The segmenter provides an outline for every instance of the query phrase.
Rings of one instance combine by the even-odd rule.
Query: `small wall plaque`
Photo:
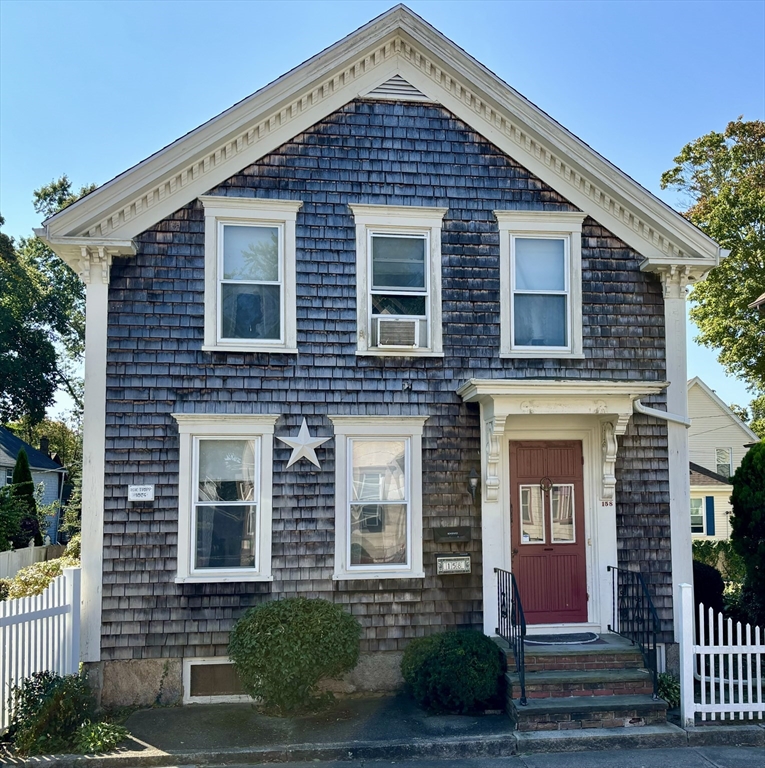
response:
[[[155,485],[128,485],[128,501],[135,502],[139,502],[154,501],[155,497]]]
[[[469,554],[461,555],[437,556],[436,558],[438,575],[459,574],[471,574],[471,557]]]
[[[433,529],[434,539],[436,543],[458,542],[467,542],[471,540],[471,528],[468,526],[458,526],[454,527],[441,527]]]

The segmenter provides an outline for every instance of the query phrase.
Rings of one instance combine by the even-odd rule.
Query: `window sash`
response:
[[[345,544],[346,568],[348,572],[382,571],[389,570],[397,571],[412,568],[412,516],[411,493],[411,438],[407,436],[383,435],[385,436],[347,437],[346,496],[346,540]],[[392,563],[352,564],[352,535],[353,529],[352,508],[372,505],[381,506],[404,506],[406,510],[406,562]],[[404,499],[380,500],[366,500],[354,499],[353,476],[354,467],[353,463],[354,443],[364,443],[403,442],[405,447],[404,475]]]
[[[570,237],[542,235],[524,232],[517,234],[510,234],[510,307],[511,329],[511,348],[519,350],[533,350],[570,351],[572,347],[572,328],[571,315],[572,309],[570,277],[571,268]],[[517,295],[544,296],[562,296],[566,298],[566,307],[564,316],[566,345],[558,346],[519,344],[516,341],[515,310],[515,299]],[[558,240],[563,242],[564,261],[563,266],[564,289],[560,290],[548,289],[523,289],[517,288],[516,241],[520,239]]]
[[[259,221],[255,223],[237,220],[218,220],[217,284],[217,310],[216,333],[218,342],[226,342],[273,345],[284,345],[285,331],[284,249],[284,223],[279,221]],[[277,286],[279,290],[279,338],[241,337],[223,335],[223,285],[245,286],[249,285],[258,286]],[[224,254],[225,250],[225,233],[226,227],[247,227],[255,229],[278,229],[278,253],[277,260],[278,280],[274,281],[224,278],[225,270]]]
[[[717,473],[729,478],[732,474],[732,448],[715,448],[716,468]]]
[[[690,501],[690,513],[691,533],[705,533],[705,517],[703,505],[703,499],[692,498]]]
[[[259,573],[261,565],[260,559],[261,511],[261,483],[262,465],[261,436],[206,436],[193,437],[191,503],[189,570],[190,575],[205,575],[236,572],[247,573]],[[216,568],[197,566],[198,511],[200,507],[210,507],[255,508],[255,515],[252,524],[254,531],[251,539],[254,558],[254,566],[228,566]],[[254,443],[253,459],[254,463],[252,500],[229,501],[207,500],[200,499],[200,444],[205,441],[248,441]],[[250,520],[247,520],[247,529],[251,527]]]

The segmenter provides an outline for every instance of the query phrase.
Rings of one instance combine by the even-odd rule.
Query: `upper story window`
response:
[[[266,581],[271,579],[271,542],[272,452],[274,424],[279,416],[217,415],[173,414],[179,426],[180,443],[179,478],[178,582]]]
[[[718,448],[715,450],[716,460],[716,473],[725,477],[730,477],[732,474],[732,448]]]
[[[500,278],[501,300],[500,312],[501,328],[500,351],[502,357],[582,357],[581,228],[585,213],[518,211],[495,211],[500,231]]]
[[[352,209],[356,223],[358,354],[389,355],[443,355],[441,319],[441,225],[447,209],[401,206],[377,206],[352,204]]]
[[[210,351],[273,351],[296,353],[296,302],[295,298],[296,216],[302,202],[216,196],[200,197],[205,209],[205,328],[203,349]]]

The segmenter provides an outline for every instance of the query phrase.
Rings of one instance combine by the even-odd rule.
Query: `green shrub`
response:
[[[745,569],[743,559],[735,550],[730,540],[700,540],[693,540],[693,559],[713,567],[720,571],[721,575],[726,582],[742,583],[745,575]]]
[[[7,598],[13,599],[41,594],[55,578],[61,575],[65,567],[76,567],[80,565],[79,559],[72,556],[69,545],[62,557],[46,561],[35,563],[20,570],[10,581]],[[79,552],[79,548],[77,544],[73,550]]]
[[[12,485],[6,485],[0,488],[0,552],[10,550],[21,532],[21,522],[26,513],[26,505],[14,494]]]
[[[670,673],[662,673],[658,675],[658,695],[667,702],[670,709],[674,709],[680,705],[680,682],[678,678]]]
[[[405,651],[401,666],[402,674],[411,694],[421,707],[434,711],[460,713],[468,713],[501,706],[502,685],[505,662],[504,654],[494,642],[479,632],[471,629],[445,632],[411,642]]]
[[[19,753],[25,755],[51,754],[70,751],[74,748],[79,727],[94,716],[95,701],[85,679],[77,675],[60,676],[50,672],[39,672],[25,679],[17,686],[12,689],[9,701],[11,713],[11,718],[8,736]]]
[[[12,476],[12,493],[21,503],[24,509],[24,515],[20,523],[20,531],[13,539],[14,547],[18,549],[27,546],[30,539],[34,539],[35,546],[41,546],[43,542],[38,515],[33,479],[26,451],[22,447],[18,453]]]
[[[694,560],[693,565],[694,594],[696,607],[700,603],[704,603],[705,611],[709,608],[722,612],[724,608],[723,594],[725,586],[721,575],[714,567]]]
[[[325,600],[298,597],[267,603],[251,609],[236,623],[230,637],[229,652],[243,686],[249,695],[260,700],[265,711],[281,715],[307,708],[320,702],[315,695],[318,682],[326,678],[337,678],[354,668],[358,660],[361,628],[357,620],[337,606]]]
[[[82,724],[76,734],[75,743],[76,751],[83,754],[98,754],[112,751],[123,741],[131,735],[125,727],[111,723],[101,722],[92,723],[87,722]]]
[[[73,535],[66,547],[64,557],[79,561],[81,556],[81,534],[78,533]]]
[[[0,579],[0,601],[7,599],[8,597],[11,581],[11,579]]]

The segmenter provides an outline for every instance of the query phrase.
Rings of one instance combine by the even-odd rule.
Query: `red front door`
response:
[[[531,624],[587,621],[587,608],[582,446],[579,441],[520,441],[510,443],[512,566],[519,588],[526,621]]]

